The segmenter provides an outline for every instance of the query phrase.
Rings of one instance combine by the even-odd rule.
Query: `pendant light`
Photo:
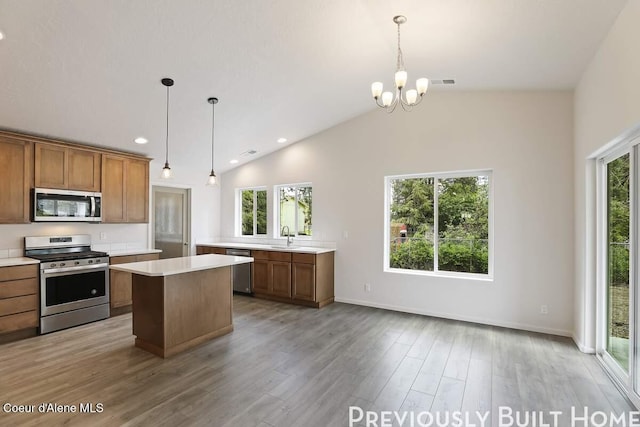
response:
[[[172,176],[172,172],[168,162],[169,140],[169,87],[174,86],[174,81],[169,78],[162,78],[161,83],[167,88],[166,103],[166,152],[165,163],[161,174],[161,178],[166,179],[170,179]]]
[[[216,184],[217,180],[214,170],[214,132],[215,106],[218,102],[218,99],[214,97],[210,97],[207,101],[212,105],[212,121],[211,144],[211,171],[207,181],[207,185],[212,186]]]

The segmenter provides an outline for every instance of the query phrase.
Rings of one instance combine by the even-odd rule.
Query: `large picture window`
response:
[[[385,270],[441,273],[447,275],[481,275],[488,278],[492,274],[491,213],[491,171],[475,171],[437,174],[394,176],[386,178],[386,191]]]
[[[276,187],[277,203],[278,210],[277,215],[277,236],[283,237],[287,236],[286,228],[288,228],[290,236],[299,236],[312,237],[312,185],[307,183],[306,184],[284,185]]]
[[[267,234],[267,194],[266,189],[242,189],[238,190],[239,208],[239,213],[240,235],[245,236],[263,236]]]

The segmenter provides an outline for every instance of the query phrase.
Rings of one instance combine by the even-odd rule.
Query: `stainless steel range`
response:
[[[40,333],[43,334],[109,317],[109,258],[107,253],[91,251],[91,239],[89,235],[70,235],[68,236],[47,236],[25,237],[25,256],[40,260]]]

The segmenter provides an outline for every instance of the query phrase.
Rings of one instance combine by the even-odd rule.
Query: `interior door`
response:
[[[153,212],[154,248],[162,250],[160,258],[173,258],[177,257],[188,256],[190,252],[190,245],[189,241],[190,231],[190,190],[179,188],[153,186],[152,192],[153,196]]]

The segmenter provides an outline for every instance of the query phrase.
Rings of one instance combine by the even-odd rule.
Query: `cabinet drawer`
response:
[[[21,296],[38,293],[38,278],[30,278],[28,279],[23,279],[11,281],[4,282],[0,282],[0,299],[5,298],[10,298],[14,297]]]
[[[284,252],[270,251],[268,252],[269,256],[269,260],[273,261],[290,262],[291,262],[291,253],[289,252]]]
[[[137,257],[134,255],[130,255],[132,256],[121,256],[111,257],[110,260],[110,264],[112,265],[128,263],[136,262]]]
[[[303,253],[293,253],[292,256],[292,260],[295,264],[296,263],[315,264],[316,260],[315,258],[315,254]]]
[[[253,250],[251,251],[253,259],[265,260],[269,260],[269,251],[257,250]]]
[[[5,281],[22,279],[38,277],[38,272],[39,264],[32,264],[30,265],[4,267],[0,268],[0,281]]]
[[[150,254],[145,254],[137,255],[136,257],[136,261],[140,262],[143,261],[158,260],[159,258],[159,254],[157,253],[152,253]]]
[[[34,327],[38,327],[39,323],[38,312],[36,311],[30,311],[22,313],[0,317],[0,333],[10,332],[26,328]]]
[[[26,295],[17,297],[4,299],[0,300],[0,316],[3,316],[13,314],[20,313],[37,309],[38,303],[38,299],[37,295]]]

